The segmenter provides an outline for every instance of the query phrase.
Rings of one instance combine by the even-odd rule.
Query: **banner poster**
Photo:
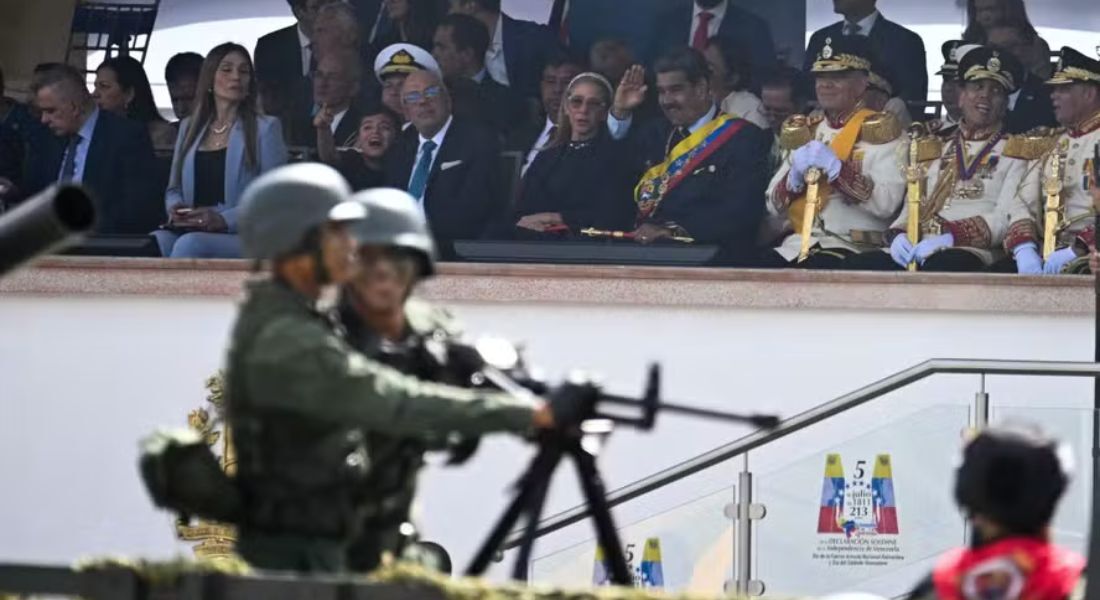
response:
[[[817,524],[817,542],[811,560],[832,567],[891,567],[906,560],[902,544],[898,516],[898,499],[895,494],[890,454],[879,454],[873,457],[850,457],[846,472],[844,458],[838,453],[826,455]]]
[[[618,529],[634,587],[650,590],[698,593],[712,596],[721,594],[732,575],[733,563],[734,524],[725,513],[733,498],[732,490],[727,489]],[[610,585],[610,575],[604,550],[591,540],[534,559],[531,564],[531,581],[537,584],[567,587],[597,587]]]

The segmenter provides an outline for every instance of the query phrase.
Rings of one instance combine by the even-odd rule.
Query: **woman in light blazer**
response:
[[[247,185],[261,174],[288,162],[279,119],[258,114],[252,61],[247,50],[239,45],[227,43],[215,47],[205,59],[197,86],[202,91],[189,118],[183,120],[176,143],[169,186],[166,193],[167,225],[154,233],[163,256],[177,258],[240,258],[241,252],[237,231],[237,205]]]

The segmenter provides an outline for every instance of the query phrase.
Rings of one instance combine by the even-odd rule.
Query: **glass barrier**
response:
[[[653,588],[670,591],[712,594],[722,590],[733,577],[734,535],[733,507],[735,502],[734,488],[726,488],[621,528],[620,532],[627,560],[634,578],[635,587]],[[576,588],[609,584],[607,570],[602,561],[602,553],[593,538],[574,546],[533,559],[530,570],[530,578],[534,583]]]
[[[871,431],[851,436],[838,435],[837,443],[815,451],[778,469],[756,475],[755,503],[765,506],[767,516],[757,523],[754,578],[762,582],[767,596],[824,595],[835,592],[857,590],[893,597],[907,592],[941,552],[965,542],[964,521],[953,503],[951,482],[961,438],[969,423],[970,412],[967,406],[935,406],[891,421]]]

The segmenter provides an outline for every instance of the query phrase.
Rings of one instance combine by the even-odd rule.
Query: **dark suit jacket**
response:
[[[1014,108],[1006,116],[1006,128],[1011,134],[1023,133],[1040,126],[1054,127],[1058,124],[1055,115],[1049,90],[1040,79],[1029,72],[1022,83],[1020,93]]]
[[[296,112],[311,105],[312,92],[309,79],[302,74],[302,59],[296,24],[262,36],[257,42],[254,57],[256,77],[263,97],[265,112],[270,115],[279,117],[284,123],[291,122]]]
[[[869,35],[870,46],[877,59],[883,62],[896,80],[894,94],[909,102],[923,103],[927,100],[928,82],[925,48],[922,40],[919,35],[887,19],[880,13]],[[807,48],[804,60],[804,70],[808,71],[820,51],[824,46],[826,38],[843,36],[843,20],[819,30],[813,34]]]
[[[297,114],[291,125],[291,132],[283,136],[290,139],[290,145],[308,147],[315,150],[317,145],[316,128],[313,127],[313,117],[306,111]],[[363,113],[358,101],[353,101],[337,127],[334,137],[336,146],[353,145],[345,143],[351,138],[354,144],[354,139],[357,134]]]
[[[768,164],[772,135],[746,121],[733,138],[710,156],[676,187],[669,191],[650,220],[657,224],[676,223],[699,243],[720,245],[732,260],[748,260],[754,255],[756,238],[765,208],[765,192],[770,174]],[[664,160],[667,145],[672,129],[672,124],[663,118],[648,123],[630,134],[636,163],[635,168],[639,173]]]
[[[554,32],[547,26],[529,21],[517,20],[503,13],[502,18],[502,38],[510,87],[523,97],[539,98],[542,71],[549,56],[559,48],[559,42]]]
[[[441,241],[476,239],[481,237],[489,225],[503,216],[507,206],[501,190],[499,170],[500,146],[496,135],[490,129],[455,116],[437,154],[429,177],[424,203],[428,221],[435,237]],[[390,151],[386,167],[388,185],[407,191],[419,148],[419,136],[411,126]]]
[[[94,199],[97,213],[95,232],[103,234],[143,234],[152,231],[163,221],[163,190],[157,188],[157,168],[153,148],[146,125],[101,110],[93,133],[83,173],[82,185],[90,191]],[[34,151],[35,162],[31,164],[31,193],[35,193],[57,181],[67,145],[56,138]]]
[[[718,38],[740,43],[749,49],[752,61],[754,80],[759,81],[764,73],[775,65],[776,53],[770,26],[767,21],[744,9],[728,3],[725,15],[719,27]],[[669,7],[658,13],[658,20],[654,30],[659,32],[658,53],[674,48],[689,46],[691,29],[693,24],[694,0],[673,0]]]
[[[525,116],[525,105],[523,99],[509,87],[500,84],[487,75],[479,82],[469,79],[448,82],[448,87],[451,93],[455,115],[480,122],[497,132],[502,138],[508,135],[512,129],[519,127]]]

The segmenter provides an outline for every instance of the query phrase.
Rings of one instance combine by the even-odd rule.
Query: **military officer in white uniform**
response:
[[[1018,194],[1031,195],[1039,193],[1039,177],[1017,140],[1008,136],[1005,126],[1009,95],[1017,89],[1024,75],[1024,68],[1011,54],[982,46],[967,53],[958,66],[960,118],[959,125],[940,137],[926,136],[917,140],[910,150],[927,174],[924,195],[918,209],[920,228],[919,239],[910,239],[907,230],[909,207],[908,200],[886,236],[892,241],[888,252],[876,251],[847,260],[845,267],[879,270],[902,270],[915,261],[922,271],[968,272],[985,270],[1004,257],[1001,247],[1009,222],[1009,213]]]
[[[1070,48],[1063,48],[1054,76],[1047,83],[1051,88],[1057,120],[1065,128],[1044,139],[1041,131],[1029,138],[1030,143],[1045,147],[1038,166],[1044,190],[1040,192],[1020,196],[1010,216],[1010,226],[1005,242],[1006,249],[1014,255],[1018,272],[1033,274],[1081,273],[1087,270],[1087,256],[1095,244],[1094,210],[1091,192],[1094,179],[1097,146],[1100,142],[1100,62]],[[1049,183],[1049,191],[1058,190],[1062,211],[1055,232],[1055,251],[1045,258],[1042,254]],[[1057,160],[1060,185],[1051,176]]]
[[[867,39],[860,36],[828,38],[812,67],[817,99],[824,112],[823,116],[792,116],[784,125],[780,139],[786,156],[768,189],[768,210],[774,216],[787,220],[790,232],[776,248],[762,254],[761,267],[839,268],[845,259],[862,251],[882,247],[884,233],[899,210],[904,197],[905,181],[899,165],[905,144],[902,128],[892,114],[875,112],[865,107],[864,97],[868,89],[871,60]],[[805,175],[812,168],[820,169],[819,206],[809,242],[811,249],[805,260],[799,260],[803,241],[800,233],[807,204]]]

